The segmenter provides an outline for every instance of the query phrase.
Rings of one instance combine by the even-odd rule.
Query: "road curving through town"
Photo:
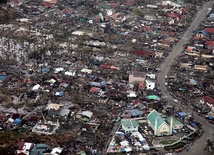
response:
[[[170,53],[163,63],[161,64],[160,68],[160,72],[158,72],[157,77],[157,84],[162,94],[165,99],[173,101],[175,99],[168,90],[167,89],[165,83],[165,78],[170,70],[170,66],[175,62],[177,57],[182,53],[183,49],[183,45],[187,44],[192,37],[193,33],[194,28],[195,30],[204,19],[208,10],[208,8],[214,4],[214,1],[210,1],[206,3],[205,3],[198,12],[198,13],[195,18],[192,22],[190,26],[184,34],[183,36],[175,46]],[[203,155],[208,154],[204,149],[206,145],[206,142],[208,138],[213,137],[214,130],[214,126],[205,121],[205,119],[195,114],[194,116],[196,120],[202,124],[203,124],[204,134],[199,138],[201,139],[196,140],[189,150],[188,155]],[[188,107],[180,104],[178,103],[173,102],[176,106],[186,110],[183,111],[190,112],[194,112]],[[179,99],[176,99],[177,100],[179,101]]]

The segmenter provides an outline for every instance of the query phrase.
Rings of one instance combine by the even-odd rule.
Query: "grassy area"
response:
[[[22,127],[20,130],[21,133],[25,133],[29,130],[26,128]]]
[[[162,140],[164,141],[160,141],[159,143],[164,145],[171,144],[177,141],[175,140]]]
[[[67,123],[63,123],[65,124],[61,124],[59,130],[62,131],[66,131],[72,129],[72,125],[71,125]]]

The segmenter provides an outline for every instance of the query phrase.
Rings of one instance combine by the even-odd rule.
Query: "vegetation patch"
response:
[[[180,148],[186,145],[185,144],[184,142],[178,142],[178,143],[171,146],[169,146],[163,147],[167,150],[171,150],[172,148],[172,150]]]
[[[194,139],[197,137],[198,137],[198,133],[196,132],[192,134],[189,136],[189,138]]]
[[[159,143],[164,145],[171,144],[177,141],[175,140],[162,140],[164,141],[160,141]]]

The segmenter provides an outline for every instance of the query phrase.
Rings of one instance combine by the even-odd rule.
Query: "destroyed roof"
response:
[[[60,104],[57,104],[52,103],[48,104],[48,105],[46,109],[50,110],[54,109],[52,110],[60,110],[58,109],[64,105]]]
[[[87,117],[90,118],[92,117],[93,113],[90,111],[84,111],[83,110],[82,115]]]
[[[181,16],[179,14],[171,13],[168,12],[167,15],[168,17],[175,18],[179,18]]]
[[[100,88],[95,87],[91,87],[90,90],[90,92],[99,92],[100,90]]]
[[[155,53],[153,52],[141,50],[136,50],[132,53],[135,55],[142,56],[155,56]]]
[[[44,0],[44,2],[53,3],[55,3],[59,0]]]
[[[34,143],[23,142],[19,142],[18,145],[18,149],[16,150],[29,150],[33,144]]]
[[[175,35],[175,32],[167,31],[161,31],[161,34],[164,35]]]
[[[202,99],[206,102],[211,103],[209,104],[214,104],[214,99],[209,96],[204,96],[200,98]]]
[[[132,75],[135,77],[140,77],[145,78],[146,74],[143,72],[136,71],[132,72]]]

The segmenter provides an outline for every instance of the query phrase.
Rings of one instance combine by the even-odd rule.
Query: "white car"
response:
[[[176,103],[179,101],[176,99],[172,100]]]

